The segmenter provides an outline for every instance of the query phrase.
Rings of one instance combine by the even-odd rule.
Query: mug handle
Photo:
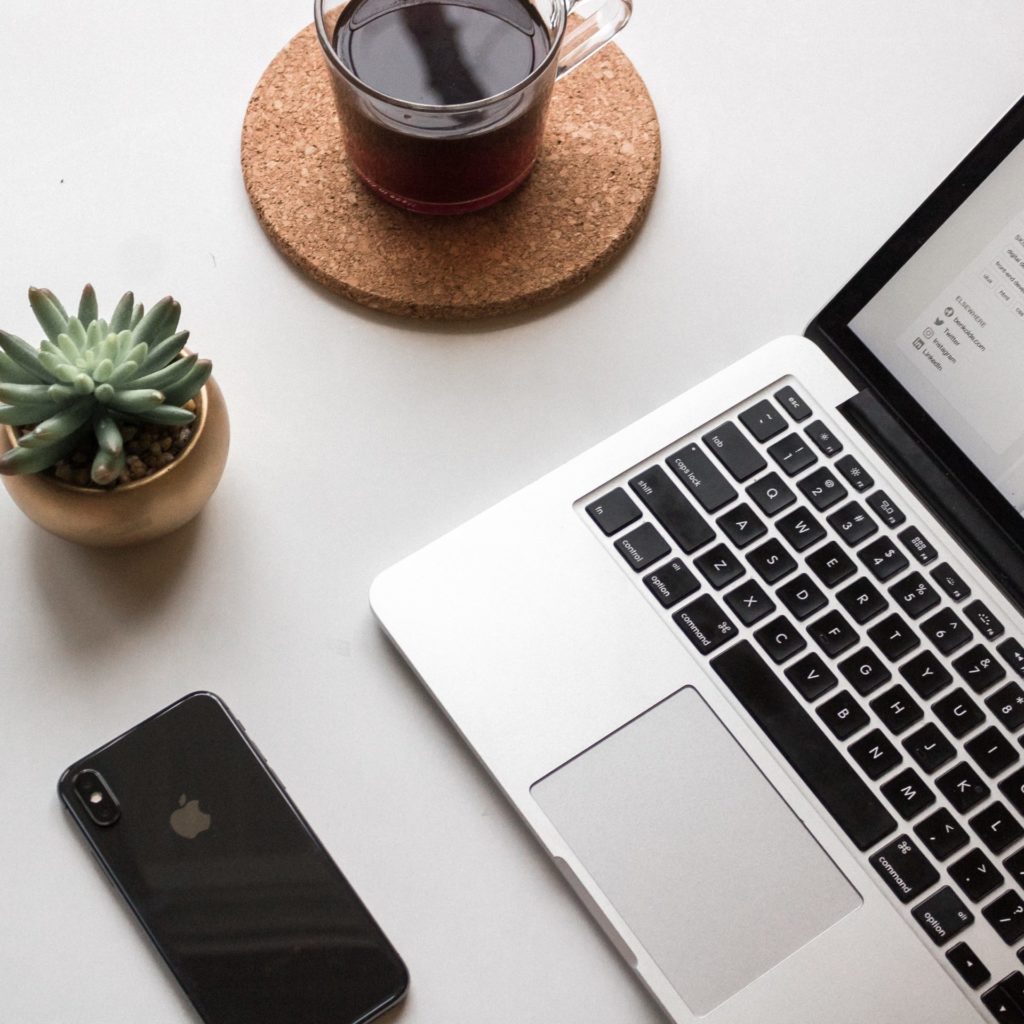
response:
[[[614,37],[628,23],[632,10],[632,0],[566,0],[566,17],[574,11],[582,20],[566,31],[559,52],[556,77],[560,78],[578,66]]]

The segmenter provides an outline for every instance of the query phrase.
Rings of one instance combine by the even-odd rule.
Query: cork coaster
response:
[[[569,291],[613,258],[637,232],[653,197],[660,165],[660,135],[656,114],[646,88],[630,62],[613,43],[556,84],[540,158],[524,187],[487,210],[456,216],[423,216],[394,208],[371,195],[347,164],[329,78],[312,24],[300,32],[271,62],[250,98],[242,133],[242,170],[251,202],[266,232],[281,252],[311,278],[345,297],[372,308],[404,316],[441,319],[472,319],[518,311]]]

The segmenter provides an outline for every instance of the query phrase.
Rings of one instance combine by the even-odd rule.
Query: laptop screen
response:
[[[1024,142],[1019,143],[850,322],[850,328],[1019,512],[1024,509]]]
[[[1024,551],[1024,100],[1023,96],[810,324],[806,334],[821,345],[859,387],[871,392],[916,438],[943,470]]]

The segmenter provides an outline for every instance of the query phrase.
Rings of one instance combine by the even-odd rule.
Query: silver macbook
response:
[[[385,572],[374,583],[370,600],[381,624],[648,990],[674,1021],[719,1024],[961,1024],[1024,1021],[1024,351],[1024,99],[1013,108],[801,335],[777,339]]]

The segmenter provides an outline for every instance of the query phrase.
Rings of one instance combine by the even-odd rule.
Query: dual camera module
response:
[[[101,775],[93,769],[84,769],[75,774],[72,784],[75,793],[93,822],[100,826],[111,826],[120,818],[120,808],[115,796]]]

